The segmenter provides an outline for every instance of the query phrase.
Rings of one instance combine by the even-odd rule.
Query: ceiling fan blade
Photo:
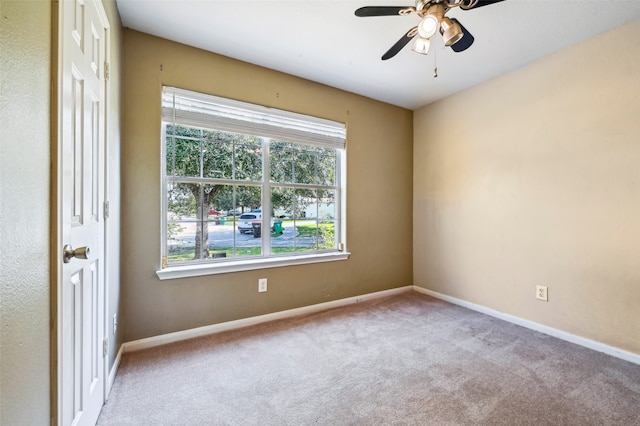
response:
[[[455,52],[459,53],[469,48],[473,44],[475,40],[472,34],[456,19],[452,18],[451,20],[457,23],[461,28],[463,33],[463,37],[457,42],[450,47]]]
[[[399,6],[367,6],[359,8],[355,11],[355,15],[359,17],[385,16],[400,15],[400,11],[408,9],[411,9],[411,6],[397,7]]]
[[[417,33],[417,26],[411,29],[404,35],[384,54],[381,59],[383,60],[387,60],[395,56],[405,46],[414,38]]]
[[[475,9],[481,7],[490,5],[496,3],[504,1],[505,0],[478,0],[477,4],[471,8],[469,9]],[[462,8],[466,10],[470,10],[463,6]]]

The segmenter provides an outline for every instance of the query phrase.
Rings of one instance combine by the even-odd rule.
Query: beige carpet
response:
[[[98,421],[98,425],[635,425],[640,425],[640,366],[633,364],[413,292],[398,295],[292,319],[283,320],[138,352],[125,354],[108,401]]]

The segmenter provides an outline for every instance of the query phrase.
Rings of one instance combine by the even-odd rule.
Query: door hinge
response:
[[[107,62],[105,62],[104,65],[104,74],[105,80],[109,80],[110,74],[110,64]]]
[[[108,219],[109,217],[109,201],[105,201],[103,204],[103,213],[104,219]]]
[[[103,341],[103,356],[107,356],[109,348],[109,339],[107,336]]]

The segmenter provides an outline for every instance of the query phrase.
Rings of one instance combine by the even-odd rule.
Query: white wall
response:
[[[0,316],[0,425],[45,425],[50,423],[49,384],[49,212],[50,108],[49,87],[50,81],[51,3],[47,1],[3,1],[0,6],[0,132]]]

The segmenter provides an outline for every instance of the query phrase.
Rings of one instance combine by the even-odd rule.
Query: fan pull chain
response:
[[[437,78],[438,77],[437,60],[437,49],[434,49],[434,71],[433,78]]]

